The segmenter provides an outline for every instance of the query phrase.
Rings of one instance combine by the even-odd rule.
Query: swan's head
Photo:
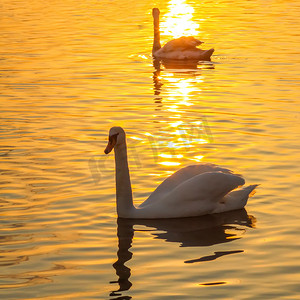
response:
[[[111,152],[116,145],[119,145],[125,142],[126,137],[125,132],[122,127],[112,127],[109,132],[109,136],[108,139],[109,139],[108,144],[105,150],[104,149],[105,154],[107,154]]]
[[[154,18],[157,17],[159,17],[160,11],[158,8],[153,8],[152,10],[152,14]]]

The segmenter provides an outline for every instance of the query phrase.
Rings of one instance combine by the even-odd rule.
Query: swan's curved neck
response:
[[[132,192],[128,164],[127,153],[127,149],[126,142],[115,146],[115,165],[116,175],[115,173],[116,179],[116,192],[117,210],[118,216],[123,217],[128,217],[130,213],[135,209],[133,203]]]
[[[153,43],[152,54],[153,54],[160,49],[161,49],[160,38],[159,18],[159,12],[153,12],[153,16],[154,34],[154,39]]]

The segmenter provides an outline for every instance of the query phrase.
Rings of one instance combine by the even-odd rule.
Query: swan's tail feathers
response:
[[[212,48],[208,50],[206,50],[204,51],[199,58],[199,60],[207,61],[211,61],[211,57],[214,52],[214,49]]]
[[[255,190],[258,185],[259,187],[259,184],[255,184],[257,185],[251,185],[245,188],[245,189],[249,190],[249,192],[248,197],[252,197],[256,192],[256,190]]]
[[[216,213],[233,210],[242,209],[247,204],[248,198],[254,195],[255,193],[255,188],[259,185],[249,185],[249,186],[236,190],[233,191],[227,194],[219,203],[219,204],[215,210],[214,213]]]
[[[234,196],[235,200],[243,202],[244,200],[246,205],[248,198],[254,195],[255,193],[255,188],[259,185],[250,185],[246,187],[243,187],[242,189],[234,191],[228,194],[231,196]]]

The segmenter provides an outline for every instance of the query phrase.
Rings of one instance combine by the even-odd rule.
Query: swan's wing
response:
[[[229,173],[217,172],[205,172],[207,173],[200,174],[193,177],[180,184],[168,194],[167,193],[166,198],[181,202],[183,198],[185,202],[190,201],[208,200],[212,202],[217,202],[221,200],[226,195],[233,190],[240,186],[244,185],[245,181],[241,176]]]
[[[217,166],[217,165],[206,163],[208,164],[202,163],[204,164],[191,165],[181,169],[177,171],[169,177],[162,182],[149,197],[145,202],[140,205],[141,207],[150,203],[152,203],[157,200],[163,198],[169,193],[184,182],[200,174],[208,172],[220,172],[228,174],[232,174],[233,172],[231,170]]]
[[[237,175],[219,172],[209,172],[197,175],[189,179],[178,185],[178,186],[163,197],[151,202],[143,207],[149,212],[155,214],[157,218],[162,217],[178,217],[203,215],[213,213],[223,200],[224,196],[234,189],[244,184],[244,179]]]

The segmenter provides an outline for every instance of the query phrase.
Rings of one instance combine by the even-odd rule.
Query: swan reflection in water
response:
[[[117,283],[119,286],[118,290],[112,291],[110,295],[112,297],[120,296],[122,297],[110,299],[131,299],[131,296],[122,296],[122,291],[126,291],[130,289],[132,285],[130,281],[131,269],[124,264],[131,259],[133,255],[129,249],[131,249],[134,232],[139,230],[134,228],[135,224],[149,227],[154,238],[163,240],[169,242],[179,243],[181,247],[202,247],[231,242],[242,237],[237,232],[245,232],[247,227],[254,228],[256,221],[255,217],[248,215],[245,209],[228,212],[198,217],[171,219],[128,219],[118,218],[117,222],[118,250],[117,255],[118,259],[113,265],[116,271],[118,277],[118,281],[112,281],[109,283]],[[211,261],[223,256],[243,252],[244,250],[237,249],[237,250],[217,252],[202,257],[184,261],[186,263],[193,263]]]

